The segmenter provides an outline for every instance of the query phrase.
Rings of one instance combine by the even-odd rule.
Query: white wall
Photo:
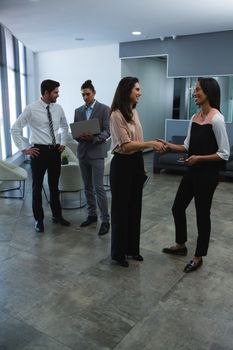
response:
[[[68,122],[73,122],[75,108],[76,108],[83,104],[83,100],[80,92],[80,88],[83,82],[88,79],[91,79],[97,92],[96,97],[97,100],[108,105],[111,105],[114,93],[121,76],[121,62],[119,58],[119,47],[117,43],[113,45],[109,45],[76,49],[72,50],[54,51],[41,53],[37,53],[35,56],[37,95],[36,93],[38,99],[40,95],[39,87],[42,80],[47,79],[53,79],[60,82],[60,96],[57,101],[64,109]]]
[[[145,140],[153,139],[156,137],[164,138],[165,128],[165,118],[172,118],[173,97],[174,89],[174,82],[173,78],[167,78],[167,62],[154,58],[138,58],[136,59],[128,59],[122,60],[122,76],[134,76],[138,77],[141,87],[142,95],[138,104],[137,108],[142,126]]]

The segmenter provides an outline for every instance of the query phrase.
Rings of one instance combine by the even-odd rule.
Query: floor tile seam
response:
[[[21,249],[17,247],[12,246],[12,244],[10,244],[10,247],[18,251],[23,253],[27,253],[42,260],[42,261],[46,262],[55,266],[61,267],[61,264],[59,264],[52,262],[46,258],[37,254],[32,254],[30,250],[30,248],[22,249]],[[85,269],[77,272],[77,275],[85,274],[90,268],[94,268],[92,267],[97,265],[93,261],[93,265],[89,266]],[[106,260],[106,259],[105,255],[102,259],[101,257],[98,263],[99,263],[104,260]],[[18,254],[14,254],[15,257]],[[62,267],[65,267],[65,265],[62,265]],[[74,272],[73,270],[70,271]]]
[[[39,258],[41,260],[46,263],[46,262],[51,265],[52,264],[53,266],[58,268],[65,267],[65,265],[63,265],[49,261],[49,260],[36,254],[32,254],[29,249],[23,250],[16,247],[11,247],[14,249],[19,251],[20,252],[24,253],[28,253],[35,257]],[[17,254],[15,254],[10,257],[8,257],[2,260],[2,262],[9,260],[15,257],[17,257]],[[74,274],[76,275],[80,275],[83,271],[78,271]],[[63,283],[59,283],[58,281],[59,285],[63,286]],[[72,270],[70,270],[70,272],[75,272]],[[69,270],[68,271],[69,273]]]
[[[164,302],[168,300],[173,291],[175,291],[179,285],[183,280],[186,277],[185,274],[182,274],[173,284],[161,297],[159,300],[159,302]]]
[[[158,251],[155,251],[151,249],[143,247],[143,243],[141,246],[141,248],[145,251],[147,251],[151,253],[156,254],[162,257],[162,256],[166,256],[163,252],[162,254],[162,250]],[[187,261],[184,259],[188,259],[184,256],[177,256],[169,255],[169,259],[171,259],[178,260],[182,262]]]
[[[225,202],[224,200],[217,199],[213,199],[213,206],[215,204],[219,204],[219,203],[223,205],[228,207],[232,207],[232,203],[229,199],[229,202]]]
[[[35,327],[37,326],[32,325],[26,321],[24,319],[22,314],[22,318],[20,317],[20,313],[19,313],[14,316],[10,316],[21,322],[22,322],[32,328],[41,333],[47,337],[54,340],[58,343],[67,347],[67,349],[73,350],[77,350],[77,348],[72,346],[67,345],[67,344],[57,340],[58,339],[50,335],[47,331],[43,331],[37,328]],[[71,317],[79,312],[74,312],[70,314],[66,314],[66,317]],[[92,321],[93,325],[94,328],[98,331],[99,329],[94,322],[95,321]],[[33,309],[38,303],[35,303],[30,309],[29,314]],[[86,321],[89,321],[88,318],[81,316],[80,318]],[[84,337],[82,333],[78,333],[82,336],[80,337]],[[108,348],[109,350],[111,349],[109,348]],[[105,333],[107,334],[106,331]],[[18,318],[17,316],[18,314]],[[42,299],[43,301],[43,298]],[[103,333],[103,330],[102,331]]]
[[[20,322],[27,326],[32,328],[37,332],[38,332],[43,335],[54,341],[60,345],[66,346],[66,348],[72,350],[76,350],[72,348],[66,344],[60,341],[59,341],[54,337],[53,337],[50,335],[36,328],[35,326],[28,323],[23,319],[18,318],[17,316],[13,316],[9,315],[9,318],[7,320],[10,318],[16,319],[15,320]]]
[[[12,233],[10,235],[10,240],[8,241],[12,241],[13,238],[16,233],[16,231],[17,223],[21,216],[24,205],[24,200],[23,198],[22,203],[19,210],[18,211],[17,216],[16,214],[15,220],[12,227]]]

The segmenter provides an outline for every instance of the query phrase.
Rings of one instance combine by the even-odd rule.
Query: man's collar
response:
[[[89,106],[85,105],[85,108],[88,109],[88,108],[93,109],[96,102],[96,100],[94,100],[94,102],[90,105]]]

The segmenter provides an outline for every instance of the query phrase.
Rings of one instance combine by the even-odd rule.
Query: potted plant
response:
[[[64,165],[68,164],[69,163],[68,156],[66,155],[62,155],[61,160],[61,164]]]

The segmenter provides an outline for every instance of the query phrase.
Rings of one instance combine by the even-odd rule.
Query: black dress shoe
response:
[[[171,247],[172,248],[163,248],[162,252],[167,254],[181,256],[186,256],[188,251],[186,247],[179,248],[175,248]]]
[[[69,226],[71,225],[70,222],[69,222],[62,217],[53,217],[52,219],[53,223],[62,225],[63,226]]]
[[[133,258],[134,260],[139,261],[143,261],[144,259],[139,253],[138,255],[134,255]]]
[[[110,226],[109,222],[105,222],[101,223],[101,224],[98,234],[99,235],[101,236],[107,234],[109,232]]]
[[[94,216],[88,216],[86,220],[83,222],[82,222],[80,226],[83,227],[87,226],[95,222],[97,222],[97,217],[96,215]]]
[[[116,260],[116,264],[123,267],[129,267],[129,262],[125,260]]]
[[[141,261],[140,262],[144,260],[144,259],[139,253],[138,255],[135,255],[131,256],[129,255],[127,256],[128,258],[133,257],[131,258],[137,261]]]
[[[202,265],[203,261],[202,259],[198,262],[197,263],[191,260],[185,267],[183,271],[186,273],[188,273],[192,272],[196,270]]]
[[[35,224],[35,231],[38,232],[44,232],[44,226],[43,221],[36,221]]]

